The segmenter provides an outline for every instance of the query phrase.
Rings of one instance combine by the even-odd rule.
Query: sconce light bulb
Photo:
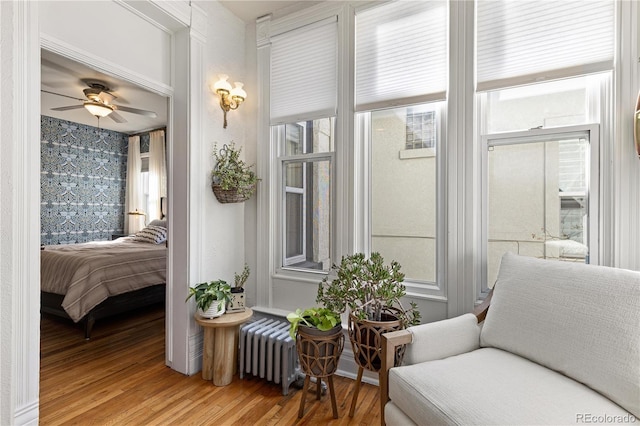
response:
[[[241,100],[245,100],[247,95],[245,91],[243,89],[243,83],[239,82],[234,82],[235,86],[231,91],[230,93],[232,97],[236,98],[240,98]]]

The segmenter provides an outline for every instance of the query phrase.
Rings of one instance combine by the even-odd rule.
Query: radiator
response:
[[[294,341],[289,335],[289,322],[263,318],[254,322],[246,324],[240,328],[239,343],[240,366],[239,373],[241,380],[247,373],[282,385],[282,392],[286,397],[290,386],[297,378],[299,371],[298,359]]]

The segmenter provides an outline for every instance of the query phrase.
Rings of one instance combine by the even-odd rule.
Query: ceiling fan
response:
[[[82,102],[80,105],[64,106],[50,109],[56,111],[64,111],[84,108],[99,119],[107,116],[117,123],[127,123],[126,119],[115,111],[121,111],[141,115],[152,118],[158,118],[155,112],[113,104],[112,101],[118,98],[110,92],[111,89],[103,82],[96,80],[83,80],[89,87],[83,90],[86,99],[77,98],[70,96],[41,89],[41,91],[47,93],[72,99]]]

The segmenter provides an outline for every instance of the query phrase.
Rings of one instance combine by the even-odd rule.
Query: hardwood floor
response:
[[[293,385],[288,396],[282,396],[281,386],[256,378],[240,378],[236,375],[229,386],[217,387],[201,378],[200,373],[189,377],[176,372],[164,365],[164,311],[158,308],[151,308],[134,315],[129,315],[117,320],[105,320],[97,322],[90,341],[84,341],[82,330],[72,323],[44,315],[41,324],[40,425],[346,425],[380,425],[380,414],[377,387],[363,383],[354,419],[348,416],[354,381],[340,377],[334,379],[339,413],[339,419],[332,419],[331,403],[328,394],[316,401],[313,385],[306,396],[305,415],[301,420],[297,416],[302,390]]]

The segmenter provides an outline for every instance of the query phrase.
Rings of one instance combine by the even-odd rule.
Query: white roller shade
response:
[[[478,90],[495,89],[551,79],[568,77],[613,69],[614,45],[614,1],[546,1],[480,0],[477,5],[477,74]]]
[[[272,124],[297,121],[314,118],[336,116],[337,94],[337,17],[329,19],[288,32],[273,38],[271,49],[271,83],[270,90],[271,108],[270,115]]]
[[[441,100],[446,97],[447,81],[447,31],[448,23],[447,2],[443,0],[433,1],[401,1],[386,4],[359,12],[356,17],[356,109],[360,111],[395,105],[408,104],[434,100]]]

